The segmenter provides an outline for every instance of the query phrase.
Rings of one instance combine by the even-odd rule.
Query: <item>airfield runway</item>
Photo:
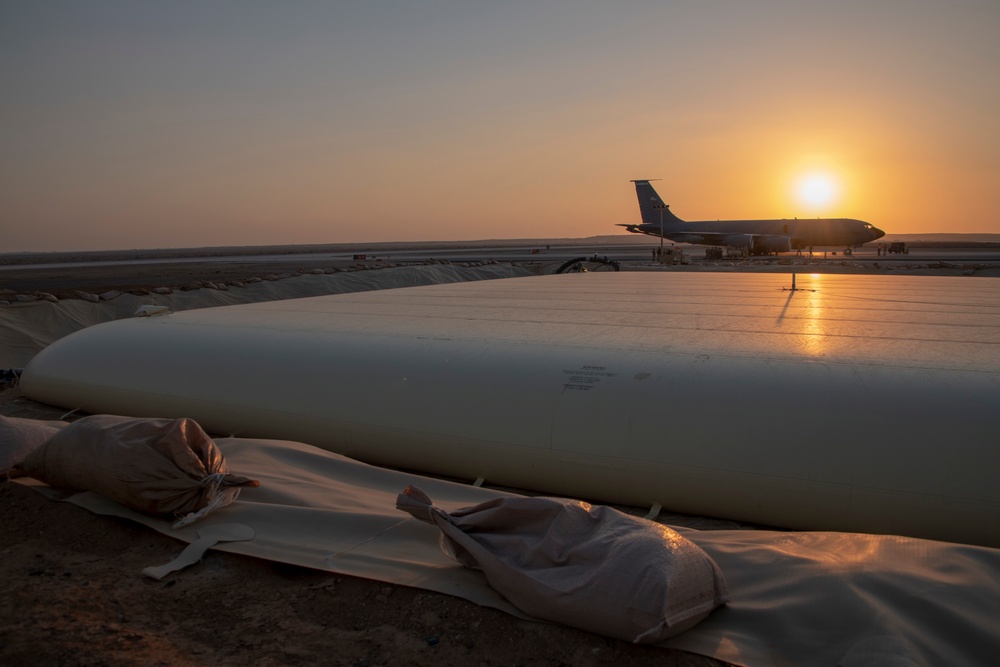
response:
[[[394,243],[354,245],[248,247],[61,253],[29,253],[0,255],[0,299],[16,294],[49,293],[61,298],[72,298],[77,291],[99,293],[109,290],[141,290],[163,286],[173,288],[196,287],[198,282],[241,282],[249,278],[433,263],[472,264],[486,262],[510,262],[532,267],[536,273],[550,273],[572,258],[597,256],[619,262],[622,270],[741,271],[824,273],[898,272],[907,274],[1000,276],[1000,244],[977,244],[966,247],[911,244],[909,254],[879,255],[875,246],[865,246],[848,255],[835,251],[762,257],[706,259],[704,246],[677,245],[683,260],[664,264],[656,262],[652,253],[660,246],[656,239],[628,236],[573,240],[495,241],[452,243]]]

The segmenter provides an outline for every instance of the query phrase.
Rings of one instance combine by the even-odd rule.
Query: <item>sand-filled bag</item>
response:
[[[65,421],[48,421],[11,417],[0,415],[0,475],[6,474],[15,466],[21,463],[29,454],[49,440],[54,434],[67,425]]]
[[[397,508],[440,528],[442,549],[467,567],[483,571],[490,585],[526,614],[631,642],[655,643],[692,627],[729,599],[724,577],[716,564],[702,549],[672,529],[610,508],[572,500],[537,497],[505,497],[449,512],[440,509],[420,490],[409,486],[397,499]]]
[[[230,504],[235,498],[241,486],[258,486],[258,481],[230,473],[221,452],[197,422],[190,419],[143,419],[106,415],[96,415],[80,419],[55,434],[44,444],[29,455],[20,466],[23,472],[53,486],[98,493],[131,509],[152,515],[178,517],[177,527],[188,524],[212,510]]]

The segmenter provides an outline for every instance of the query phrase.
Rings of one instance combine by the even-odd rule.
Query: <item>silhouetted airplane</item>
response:
[[[647,234],[680,243],[746,248],[750,254],[762,254],[784,252],[792,250],[828,246],[843,246],[849,255],[852,248],[885,236],[885,232],[862,220],[839,218],[751,220],[684,221],[674,215],[660,197],[648,180],[634,180],[641,216],[641,224],[620,224],[630,232]]]

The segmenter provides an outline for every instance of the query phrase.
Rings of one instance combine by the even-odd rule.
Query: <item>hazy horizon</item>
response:
[[[269,248],[280,249],[285,252],[292,248],[328,248],[341,246],[345,249],[363,251],[375,248],[399,247],[415,245],[435,247],[485,247],[494,244],[498,246],[517,245],[541,246],[547,244],[561,245],[620,244],[628,245],[634,243],[656,245],[659,241],[658,237],[636,234],[613,234],[584,237],[479,239],[422,240],[414,241],[367,241],[291,244],[267,244],[245,245],[241,244],[120,248],[62,249],[28,251],[0,250],[0,258],[40,254],[66,255],[75,253],[86,254],[144,252],[161,253],[187,251],[198,252],[244,248],[248,250]],[[1000,233],[975,234],[943,233],[927,233],[923,234],[890,234],[879,241],[884,243],[897,240],[909,243],[941,243],[1000,244]],[[686,246],[690,244],[667,242],[675,245]],[[870,242],[868,246],[873,248],[876,242]]]
[[[330,3],[197,2],[17,0],[7,4],[0,30],[0,78],[6,102],[0,108],[0,252],[590,237],[615,234],[615,224],[639,221],[631,179],[649,178],[682,219],[844,217],[864,219],[892,235],[1000,233],[1000,39],[1000,3],[964,0],[955,3],[759,0],[737,3],[675,1],[489,3],[473,1]]]

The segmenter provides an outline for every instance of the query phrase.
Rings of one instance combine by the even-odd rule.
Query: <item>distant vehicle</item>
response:
[[[887,252],[890,253],[908,254],[909,251],[904,242],[897,242],[899,241],[890,243]]]
[[[752,220],[684,221],[673,214],[651,185],[649,180],[634,180],[641,216],[641,224],[620,224],[630,232],[646,234],[680,243],[746,248],[750,254],[769,254],[816,247],[841,246],[846,254],[851,254],[852,248],[885,236],[883,231],[862,220],[839,218]]]

